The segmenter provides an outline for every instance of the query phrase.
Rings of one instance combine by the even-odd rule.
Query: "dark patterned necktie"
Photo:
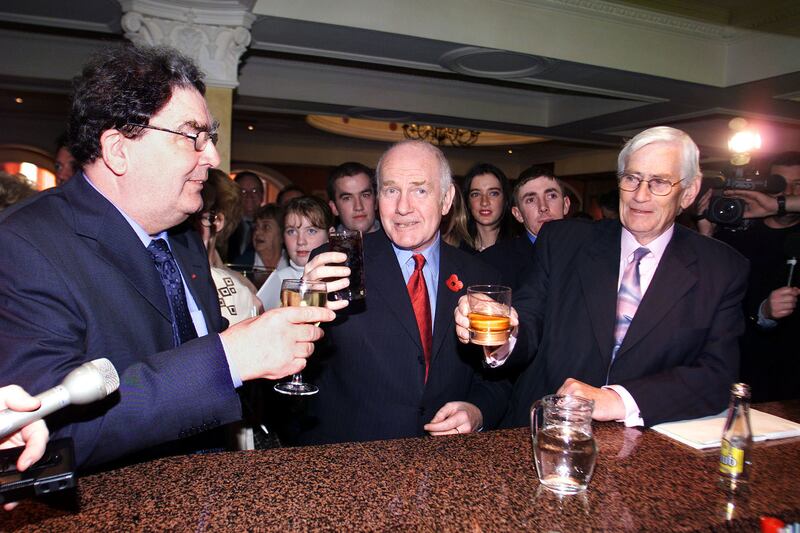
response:
[[[425,365],[425,384],[427,381],[430,367],[432,344],[431,308],[426,284],[422,270],[425,263],[425,257],[420,254],[414,254],[415,268],[413,273],[409,279],[407,286],[419,331],[423,350]]]
[[[188,309],[187,301],[179,268],[165,240],[161,239],[153,239],[147,249],[152,257],[167,295],[172,316],[172,324],[174,345],[176,346],[198,337]]]

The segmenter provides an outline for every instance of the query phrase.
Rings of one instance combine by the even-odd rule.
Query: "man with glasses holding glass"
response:
[[[537,241],[532,271],[514,299],[519,328],[508,344],[487,355],[488,365],[527,365],[516,383],[504,424],[512,426],[528,425],[530,404],[551,393],[572,394],[595,400],[594,419],[624,422],[627,426],[652,425],[667,421],[717,414],[726,407],[729,385],[737,379],[739,362],[738,338],[744,325],[740,304],[746,289],[748,263],[741,255],[725,245],[675,224],[676,216],[693,202],[700,188],[699,151],[686,133],[670,127],[655,127],[642,132],[629,141],[619,155],[620,220],[589,222],[578,220],[553,221],[544,226]],[[467,303],[462,301],[456,313],[457,332],[463,343],[468,341]]]
[[[93,58],[76,80],[69,125],[70,149],[82,168],[71,180],[3,213],[0,221],[0,358],[0,384],[17,383],[35,395],[58,384],[70,370],[89,360],[106,356],[120,375],[119,391],[96,403],[65,409],[46,419],[54,437],[73,437],[78,465],[94,466],[142,452],[135,460],[171,453],[218,448],[223,441],[206,432],[241,418],[241,406],[235,389],[245,381],[263,377],[275,379],[301,371],[322,331],[313,323],[333,320],[332,311],[316,307],[278,309],[226,329],[210,277],[206,252],[197,234],[184,221],[203,206],[201,194],[210,168],[218,164],[216,125],[205,102],[202,75],[192,62],[171,49],[127,46],[104,51]]]

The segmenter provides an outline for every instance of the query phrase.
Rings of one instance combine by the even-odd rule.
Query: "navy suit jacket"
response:
[[[516,382],[504,424],[511,426],[529,425],[529,409],[534,401],[555,391],[570,377],[598,387],[608,384],[622,384],[636,401],[646,426],[718,413],[727,405],[730,386],[738,376],[739,354],[737,339],[745,327],[740,305],[746,289],[748,262],[729,246],[677,225],[612,365],[611,356],[613,347],[620,252],[621,224],[617,221],[588,222],[575,219],[546,223],[537,239],[533,270],[513,301],[520,316],[519,340],[507,364],[521,362],[529,364]]]
[[[202,309],[210,334],[173,348],[170,310],[164,289],[149,253],[123,216],[79,174],[61,187],[50,189],[0,215],[0,356],[0,378],[3,384],[19,384],[34,395],[58,384],[68,372],[83,363],[103,356],[111,360],[121,377],[120,390],[104,400],[87,406],[67,408],[49,418],[47,423],[55,437],[72,436],[79,465],[95,465],[237,420],[241,418],[241,408],[217,332],[224,328],[203,245],[195,233],[184,228],[170,232],[170,246],[198,306]]]
[[[318,383],[321,392],[309,399],[309,417],[300,438],[301,443],[325,443],[425,436],[423,427],[446,402],[467,400],[481,409],[486,429],[497,426],[506,407],[511,385],[506,380],[485,378],[482,366],[482,351],[475,346],[459,344],[455,333],[454,312],[459,297],[465,294],[469,284],[496,283],[497,273],[471,256],[444,243],[441,249],[431,363],[428,382],[424,382],[425,367],[419,332],[400,266],[386,234],[381,230],[364,236],[364,254],[366,299],[362,302],[351,302],[326,329],[325,343],[310,360],[309,380]],[[448,288],[447,281],[454,273],[461,283],[455,291]]]

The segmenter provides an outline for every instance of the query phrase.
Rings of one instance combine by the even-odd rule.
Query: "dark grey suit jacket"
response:
[[[513,302],[520,315],[519,340],[507,364],[528,364],[516,384],[504,424],[511,426],[528,425],[530,405],[537,399],[554,392],[570,377],[597,387],[607,384],[621,384],[631,393],[647,426],[669,421],[718,413],[726,407],[729,388],[738,376],[739,354],[737,339],[745,327],[740,306],[745,290],[749,263],[729,246],[677,225],[613,364],[611,360],[620,255],[621,224],[617,221],[584,222],[576,219],[546,223],[536,243],[534,268]]]

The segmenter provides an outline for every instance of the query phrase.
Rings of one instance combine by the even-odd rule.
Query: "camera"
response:
[[[785,178],[779,175],[761,176],[758,172],[745,167],[734,167],[717,175],[704,177],[699,197],[709,188],[715,190],[710,201],[708,209],[705,215],[710,222],[729,227],[742,227],[743,223],[746,203],[741,199],[728,197],[723,195],[724,190],[739,190],[754,191],[769,194],[777,194],[784,191],[786,184]]]

